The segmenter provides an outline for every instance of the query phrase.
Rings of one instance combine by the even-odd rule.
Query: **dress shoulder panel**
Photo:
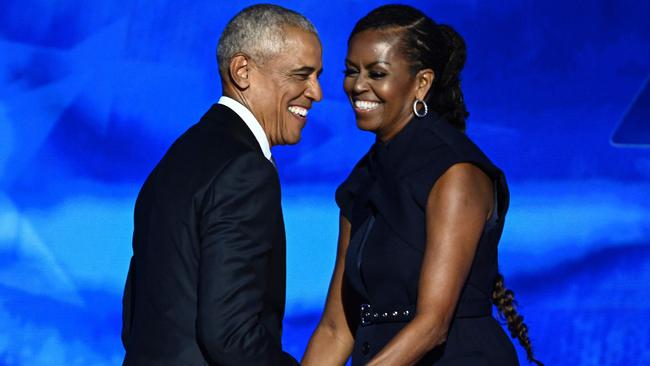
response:
[[[438,120],[428,126],[420,135],[415,144],[413,153],[409,157],[415,159],[420,163],[414,165],[404,176],[404,182],[409,188],[417,204],[424,210],[430,192],[437,180],[452,166],[459,163],[470,163],[481,169],[495,183],[500,210],[507,207],[507,187],[503,172],[496,166],[489,159],[474,143],[468,136],[453,127],[443,120]]]

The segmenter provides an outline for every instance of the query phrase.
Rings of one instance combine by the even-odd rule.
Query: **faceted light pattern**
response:
[[[220,86],[215,59],[215,44],[228,19],[252,1],[0,0],[0,365],[120,365],[124,353],[119,339],[122,290],[131,253],[132,209],[141,183],[169,145],[220,97]],[[513,198],[500,250],[501,271],[516,294],[536,352],[547,365],[650,365],[650,150],[642,146],[650,144],[650,22],[650,1],[514,1],[441,0],[412,2],[439,22],[454,25],[467,41],[468,59],[462,81],[469,112],[468,133],[507,174]],[[336,250],[338,211],[333,198],[334,190],[373,141],[373,135],[357,131],[350,105],[342,91],[342,72],[348,35],[356,20],[384,1],[279,1],[311,18],[319,30],[324,50],[323,101],[312,108],[300,145],[274,148],[282,182],[288,245],[287,309],[284,336],[285,348],[299,359],[322,310]]]

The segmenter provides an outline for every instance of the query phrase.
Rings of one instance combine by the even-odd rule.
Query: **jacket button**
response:
[[[361,351],[363,355],[367,355],[370,351],[370,344],[367,342],[365,342],[362,344]]]

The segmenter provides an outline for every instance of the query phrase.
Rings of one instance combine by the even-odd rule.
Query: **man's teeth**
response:
[[[288,109],[290,112],[303,118],[307,116],[308,112],[309,111],[305,108],[297,106],[289,106]]]
[[[372,110],[378,107],[380,103],[376,102],[364,101],[363,101],[358,100],[354,101],[354,106],[359,109],[368,110]]]

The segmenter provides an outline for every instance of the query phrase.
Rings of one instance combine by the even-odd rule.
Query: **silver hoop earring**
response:
[[[413,104],[413,111],[416,116],[420,118],[424,117],[427,115],[428,111],[428,107],[425,101],[419,99],[415,99],[414,103]],[[421,113],[419,112],[417,107],[419,102],[420,103],[421,103],[423,107],[423,112]]]

